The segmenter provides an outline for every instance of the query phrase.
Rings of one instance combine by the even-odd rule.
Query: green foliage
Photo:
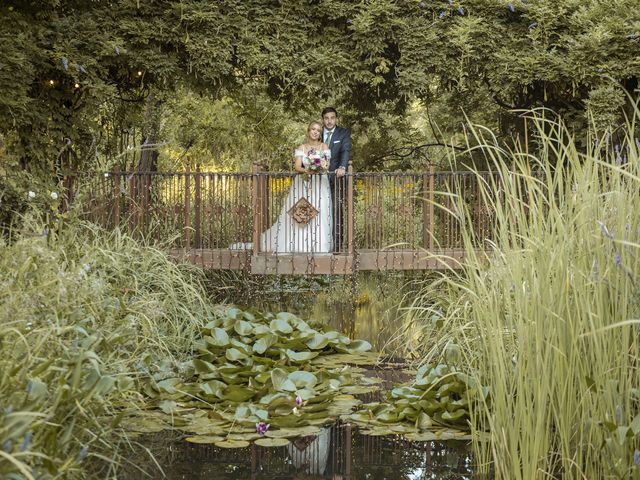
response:
[[[425,364],[418,369],[414,380],[411,384],[396,387],[380,402],[362,405],[357,413],[350,415],[349,418],[365,428],[364,433],[376,435],[398,433],[405,433],[409,439],[422,440],[445,438],[442,434],[438,436],[438,430],[434,430],[434,423],[441,427],[451,426],[465,430],[469,429],[470,404],[479,401],[489,402],[489,388],[478,384],[476,379],[451,366],[444,364],[435,365]],[[433,438],[420,438],[425,435],[433,435]],[[464,435],[454,435],[454,438],[460,438]]]
[[[488,129],[477,127],[471,130],[493,167],[498,179],[488,182],[482,195],[495,213],[496,223],[493,246],[487,255],[472,248],[476,241],[471,230],[465,234],[465,247],[470,257],[463,275],[443,279],[437,291],[444,298],[440,305],[422,304],[424,328],[460,345],[468,371],[477,371],[476,380],[491,387],[491,403],[481,400],[470,404],[471,426],[480,427],[474,434],[490,430],[490,442],[476,441],[479,457],[493,462],[497,477],[519,479],[544,478],[562,472],[562,478],[640,478],[638,459],[640,448],[638,361],[640,354],[638,331],[640,257],[638,235],[640,222],[638,194],[639,152],[632,123],[626,126],[620,148],[612,149],[606,137],[598,137],[586,156],[580,154],[574,138],[563,123],[531,114],[543,149],[537,158],[522,151],[508,152],[500,148]],[[457,209],[464,213],[465,205],[459,199]],[[441,314],[429,319],[440,307]]]
[[[403,116],[412,99],[422,100],[432,116],[429,122],[442,128],[446,138],[458,131],[463,109],[476,120],[499,126],[504,135],[522,133],[523,123],[506,110],[545,106],[564,114],[578,132],[585,132],[588,107],[602,129],[619,123],[620,88],[607,87],[610,83],[631,92],[637,87],[639,64],[637,54],[640,19],[633,0],[579,2],[575,0],[524,2],[470,0],[463,2],[424,1],[400,2],[391,0],[351,3],[333,0],[276,3],[227,0],[217,2],[168,0],[105,2],[49,2],[4,2],[0,18],[0,105],[1,131],[10,135],[9,153],[26,165],[52,171],[60,161],[58,157],[69,138],[67,167],[85,167],[101,154],[112,160],[151,134],[155,109],[146,104],[173,100],[175,85],[184,84],[215,98],[230,96],[250,106],[255,92],[263,92],[293,113],[296,122],[332,102],[345,112],[344,123],[365,134],[378,135],[370,126],[389,114]],[[251,150],[253,157],[282,152],[282,145],[271,145],[274,130],[265,127],[264,133],[248,147],[244,139],[236,144]],[[394,141],[382,131],[370,148],[379,149]],[[175,139],[182,144],[189,125],[177,122]],[[224,141],[223,136],[215,135],[214,154]]]
[[[137,383],[160,370],[179,370],[182,360],[191,356],[193,349],[191,338],[210,316],[198,272],[174,264],[159,250],[142,246],[116,232],[109,234],[92,228],[68,226],[59,236],[51,231],[42,237],[43,223],[26,224],[24,236],[0,248],[0,420],[0,444],[4,452],[0,463],[0,477],[10,478],[87,478],[88,471],[104,477],[111,467],[105,463],[119,460],[118,442],[122,435],[117,409],[138,397]]]
[[[308,434],[319,426],[334,421],[340,415],[349,413],[360,402],[351,395],[378,389],[372,382],[366,382],[358,370],[350,371],[344,364],[371,364],[376,362],[377,354],[368,352],[372,347],[367,341],[355,340],[319,325],[313,326],[291,313],[283,312],[275,314],[230,308],[221,311],[203,329],[195,345],[199,353],[189,365],[192,375],[175,376],[157,375],[149,381],[144,390],[147,397],[146,406],[152,405],[163,411],[133,411],[126,423],[132,430],[146,432],[173,427],[198,436],[189,440],[198,443],[215,443],[241,440],[251,441],[263,436],[265,432],[256,431],[256,424],[262,422],[271,426],[268,435],[283,438]],[[247,445],[223,443],[229,449]],[[166,410],[171,401],[171,411]]]

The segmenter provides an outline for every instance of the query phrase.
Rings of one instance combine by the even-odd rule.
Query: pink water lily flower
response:
[[[256,431],[259,435],[264,436],[268,430],[270,426],[271,425],[264,423],[266,422],[258,422],[260,423],[256,423]]]

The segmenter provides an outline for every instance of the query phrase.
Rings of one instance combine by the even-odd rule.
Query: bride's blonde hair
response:
[[[317,125],[320,126],[321,132],[320,141],[322,144],[322,132],[323,126],[321,122],[314,120],[308,125],[305,136],[305,144],[310,142],[309,141],[311,140],[309,134],[310,130],[313,125]]]

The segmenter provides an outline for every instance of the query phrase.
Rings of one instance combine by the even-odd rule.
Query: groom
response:
[[[331,154],[330,164],[328,171],[335,173],[329,177],[333,208],[333,239],[334,253],[338,253],[342,251],[343,247],[344,231],[344,208],[346,193],[346,174],[350,158],[352,143],[349,130],[343,127],[337,126],[337,111],[332,107],[327,107],[322,110],[323,130],[323,142],[330,148]]]

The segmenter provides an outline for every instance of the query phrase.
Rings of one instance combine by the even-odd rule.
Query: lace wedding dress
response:
[[[260,250],[264,252],[283,253],[303,252],[308,253],[329,253],[332,249],[332,207],[330,187],[327,174],[313,174],[308,176],[302,175],[296,175],[282,207],[279,215],[274,224],[262,234]],[[296,150],[295,156],[301,156],[303,160],[303,167],[308,168],[306,153],[302,150]]]

